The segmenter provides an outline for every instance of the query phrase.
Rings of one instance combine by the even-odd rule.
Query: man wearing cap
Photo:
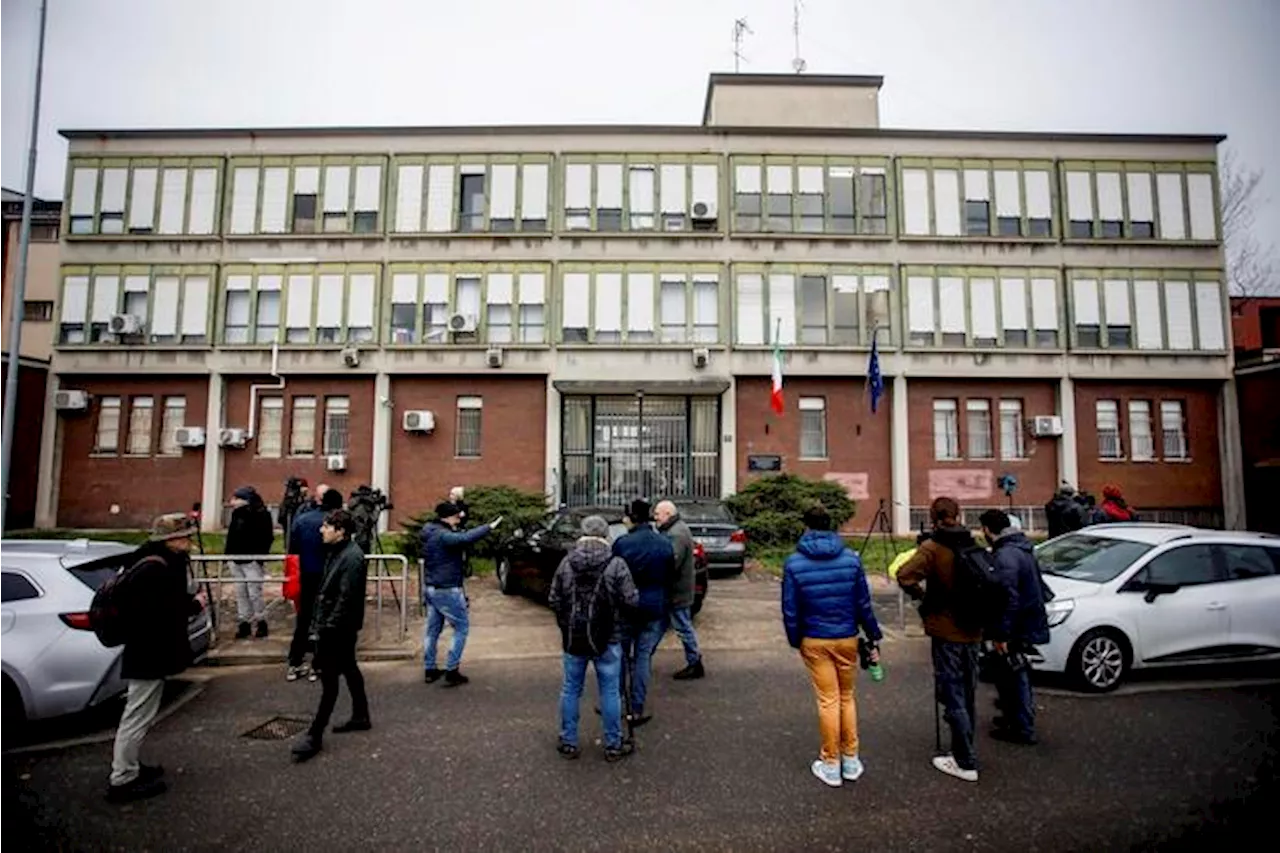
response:
[[[622,635],[624,666],[631,667],[631,696],[622,698],[630,703],[626,711],[631,715],[633,726],[643,725],[652,718],[644,712],[653,656],[665,632],[667,615],[667,588],[674,571],[674,550],[670,540],[658,532],[651,523],[650,506],[645,500],[636,499],[627,508],[624,520],[630,531],[616,540],[613,546],[613,554],[625,561],[638,592],[638,605],[623,626]]]
[[[487,536],[501,525],[501,518],[467,531],[460,531],[461,511],[452,502],[443,502],[435,508],[437,520],[424,525],[421,535],[421,553],[423,557],[423,602],[428,611],[424,640],[424,683],[433,683],[441,678],[442,672],[437,666],[437,644],[446,622],[453,628],[454,636],[443,674],[445,686],[452,687],[465,684],[470,680],[459,672],[459,668],[469,629],[468,602],[464,590],[466,547]]]
[[[236,489],[229,503],[232,512],[225,542],[224,553],[229,557],[232,576],[238,580],[236,584],[238,625],[237,639],[249,638],[251,631],[251,622],[256,622],[256,637],[265,639],[268,635],[263,594],[264,569],[262,561],[234,558],[267,555],[274,541],[274,526],[271,516],[259,494],[253,486],[243,486]]]
[[[188,515],[177,513],[159,516],[153,523],[149,540],[133,556],[133,562],[117,582],[117,599],[122,623],[128,626],[121,661],[121,676],[127,683],[127,700],[116,735],[107,798],[110,802],[123,803],[158,795],[166,789],[162,767],[140,764],[139,749],[159,710],[166,678],[181,672],[191,663],[192,654],[188,634],[188,620],[202,608],[194,596],[195,586],[189,574],[189,554],[195,529]]]

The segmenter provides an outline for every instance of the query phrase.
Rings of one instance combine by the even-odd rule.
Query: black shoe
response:
[[[150,781],[162,778],[166,772],[161,765],[149,765],[140,763],[140,768],[139,779],[146,781]]]
[[[1032,746],[1036,745],[1039,741],[1032,735],[1025,735],[1005,727],[998,727],[991,730],[990,735],[993,739],[1017,745]]]
[[[579,748],[563,742],[560,742],[557,747],[557,751],[560,756],[567,760],[575,760],[579,758],[580,754]]]
[[[250,623],[246,621],[247,622],[239,622],[238,629],[236,635],[236,639],[245,639],[250,637],[251,633],[251,627]]]
[[[673,677],[676,680],[686,680],[701,679],[706,675],[702,661],[699,661],[675,673]]]
[[[606,748],[605,753],[605,758],[607,762],[613,763],[624,759],[634,753],[635,749],[634,741],[624,740],[618,748]]]
[[[313,736],[311,733],[307,733],[297,740],[292,748],[292,758],[295,763],[302,763],[312,758],[322,750],[322,743],[321,738]]]
[[[131,782],[121,785],[109,785],[106,796],[107,802],[121,804],[150,798],[165,792],[167,788],[166,783],[160,778],[144,779],[141,775]]]
[[[342,733],[368,731],[372,728],[371,722],[367,717],[361,718],[354,718],[353,718],[344,723],[333,726],[332,731],[335,733]]]
[[[264,619],[257,622],[255,637],[260,639],[267,638],[269,635],[268,624]]]
[[[653,719],[652,715],[644,714],[642,710],[635,712],[630,716],[630,723],[633,728],[639,728]]]
[[[469,683],[469,679],[466,675],[461,674],[459,670],[447,670],[444,675],[445,687],[454,687],[464,685]]]
[[[434,668],[424,670],[424,683],[431,684],[435,682],[441,678],[443,674],[441,670]]]

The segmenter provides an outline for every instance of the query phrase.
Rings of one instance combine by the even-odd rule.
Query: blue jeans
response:
[[[680,638],[683,646],[687,665],[691,666],[700,662],[701,658],[696,631],[693,626],[691,608],[675,608],[670,615],[670,624]]]
[[[1030,666],[1024,666],[1015,670],[1002,662],[997,670],[995,684],[1000,699],[1002,713],[1010,729],[1017,734],[1030,738],[1035,737],[1035,719],[1034,700],[1030,677]]]
[[[944,717],[951,730],[951,752],[957,764],[964,769],[977,770],[974,736],[975,709],[974,702],[977,680],[979,644],[950,642],[932,638],[932,658],[934,671],[936,701],[944,706]]]
[[[454,634],[451,648],[447,657],[446,670],[458,670],[469,631],[468,603],[463,588],[439,588],[427,586],[424,596],[428,611],[424,637],[424,669],[436,669],[438,641],[446,622],[452,627]]]
[[[634,714],[642,711],[646,700],[648,687],[652,672],[652,658],[666,630],[666,617],[661,617],[657,619],[635,625],[628,625],[624,631],[623,650],[627,661],[631,668],[631,686],[630,709]]]
[[[563,653],[564,678],[560,698],[560,742],[574,747],[578,746],[579,704],[584,688],[587,665],[591,663],[595,667],[604,731],[604,741],[606,749],[618,749],[622,743],[622,725],[621,678],[622,652],[620,643],[612,643],[601,656],[594,658]]]

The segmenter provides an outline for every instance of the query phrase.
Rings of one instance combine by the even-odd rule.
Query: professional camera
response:
[[[356,522],[356,531],[353,538],[366,554],[370,553],[375,540],[378,520],[382,512],[393,509],[393,505],[382,491],[366,484],[358,487],[351,492],[346,508]]]
[[[285,482],[283,494],[278,509],[277,520],[287,532],[292,519],[297,514],[305,500],[304,493],[306,482],[300,477],[289,477]]]

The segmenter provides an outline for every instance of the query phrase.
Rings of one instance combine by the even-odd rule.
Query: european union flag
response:
[[[884,395],[884,381],[881,373],[877,337],[873,331],[873,339],[867,372],[867,385],[870,393],[871,409],[873,413],[877,412],[879,399]]]

